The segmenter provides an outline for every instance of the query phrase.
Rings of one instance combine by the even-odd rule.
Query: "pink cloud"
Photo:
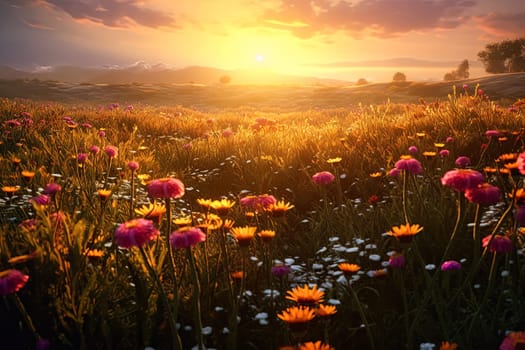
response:
[[[474,17],[474,20],[480,29],[493,36],[507,38],[511,39],[523,36],[525,35],[525,24],[524,20],[525,16],[525,12],[517,13],[504,13],[495,12],[485,15]]]
[[[258,25],[289,31],[299,37],[306,38],[325,33],[336,31],[345,31],[349,36],[358,37],[367,34],[379,37],[390,37],[413,31],[423,31],[437,29],[448,29],[457,27],[463,24],[468,18],[464,13],[477,4],[473,1],[467,0],[431,0],[425,1],[403,0],[364,0],[354,4],[347,1],[340,1],[336,3],[326,0],[315,0],[311,1],[297,0],[283,0],[278,8],[267,11],[260,20]],[[305,26],[286,26],[281,24],[288,23],[303,23]],[[282,25],[274,25],[278,22]]]
[[[117,27],[124,28],[136,25],[153,28],[168,27],[172,28],[177,27],[174,16],[158,10],[143,6],[144,1],[140,0],[129,0],[125,1],[111,0],[86,0],[82,1],[62,0],[5,0],[12,5],[18,7],[30,5],[49,8],[64,12],[76,20],[85,20],[103,25],[109,27]]]

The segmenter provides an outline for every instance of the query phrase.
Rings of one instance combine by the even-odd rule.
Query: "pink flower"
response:
[[[489,236],[484,237],[482,241],[482,245],[484,248],[488,246],[490,241],[489,251],[499,253],[510,253],[513,249],[513,244],[512,240],[508,237],[504,235],[494,235],[491,241],[491,235],[487,235]]]
[[[37,196],[32,198],[30,201],[40,205],[49,205],[51,201],[50,197],[48,195],[44,194]]]
[[[185,190],[184,185],[181,181],[175,178],[163,178],[159,179],[152,180],[148,183],[147,188],[148,195],[153,198],[181,198],[185,194]]]
[[[94,145],[92,145],[89,149],[90,152],[96,155],[97,154],[99,153],[100,149],[98,146]]]
[[[171,233],[170,238],[170,242],[171,246],[175,249],[181,249],[194,247],[197,244],[206,240],[206,236],[199,228],[193,227],[183,227]]]
[[[523,152],[518,155],[517,162],[518,169],[520,173],[520,174],[525,175],[525,152]]]
[[[44,189],[44,194],[50,195],[52,196],[56,194],[57,192],[61,191],[62,187],[59,184],[52,182],[46,185]]]
[[[469,166],[471,163],[471,161],[469,157],[465,156],[460,156],[455,160],[455,164],[459,167],[463,168]]]
[[[118,156],[118,148],[114,146],[110,145],[107,145],[104,150],[107,155],[111,158],[114,158]]]
[[[103,130],[99,130],[98,132],[98,136],[101,137],[105,137],[106,135],[105,131]]]
[[[442,272],[443,271],[453,271],[460,270],[461,268],[461,264],[458,262],[454,260],[449,260],[444,262],[443,262],[440,268]]]
[[[446,149],[443,149],[439,151],[439,156],[442,158],[448,157],[450,155],[450,151]]]
[[[0,295],[6,295],[14,293],[21,289],[28,281],[29,277],[18,270],[14,269],[8,269],[10,270],[0,271]]]
[[[87,159],[88,158],[88,154],[84,153],[80,153],[77,155],[77,159],[78,163],[83,164]]]
[[[464,192],[468,189],[475,188],[484,182],[483,175],[479,172],[475,170],[471,169],[457,169],[455,170],[451,170],[445,173],[441,180],[442,185],[447,186],[458,192]]]
[[[158,229],[154,225],[153,221],[141,218],[133,219],[119,225],[115,231],[114,235],[116,244],[120,247],[124,248],[141,247],[148,242],[158,237],[160,233]]]
[[[335,177],[333,174],[327,171],[323,171],[317,173],[312,176],[312,180],[315,184],[320,185],[326,185],[331,183],[334,181]]]
[[[495,204],[500,201],[501,193],[499,187],[492,185],[488,183],[483,183],[477,187],[468,189],[465,192],[465,196],[470,202],[483,205],[490,205]]]
[[[81,126],[87,129],[91,129],[92,127],[93,126],[89,123],[85,122],[81,124]]]
[[[222,136],[225,137],[229,137],[234,135],[234,132],[230,129],[224,129],[222,132]]]
[[[396,177],[399,176],[400,172],[401,172],[400,169],[396,168],[391,169],[388,173],[388,176],[392,177]]]
[[[277,202],[276,198],[272,195],[265,194],[263,195],[258,196],[259,205],[264,209],[268,209],[269,208]]]
[[[452,143],[454,140],[454,138],[450,136],[446,138],[446,143]]]
[[[412,154],[417,154],[418,152],[418,148],[415,146],[411,146],[408,148],[408,152]]]
[[[516,331],[514,332],[510,332],[503,340],[499,347],[499,350],[515,350],[522,349],[525,345],[525,331]]]
[[[139,163],[135,161],[129,161],[127,165],[130,170],[135,171],[139,169]]]
[[[423,170],[420,162],[416,159],[412,158],[407,158],[409,159],[402,159],[398,160],[395,164],[395,167],[400,170],[403,170],[409,172],[413,174],[420,174]]]
[[[406,262],[404,255],[397,253],[393,253],[395,254],[391,255],[388,262],[390,267],[395,268],[401,268],[405,266]]]
[[[500,134],[501,133],[497,130],[487,130],[485,133],[486,136],[490,138],[494,137],[498,137]]]

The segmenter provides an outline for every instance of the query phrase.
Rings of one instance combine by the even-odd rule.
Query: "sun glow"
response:
[[[259,54],[258,53],[255,57],[255,61],[259,63],[260,63],[264,62],[265,58],[263,55]]]

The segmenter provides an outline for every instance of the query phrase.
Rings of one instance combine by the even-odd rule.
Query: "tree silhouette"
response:
[[[480,61],[484,64],[486,73],[525,72],[525,38],[521,38],[514,40],[507,40],[500,42],[488,44],[486,45],[485,50],[479,52],[478,55]]]
[[[468,79],[469,77],[469,62],[466,58],[458,65],[457,69],[451,72],[445,74],[444,79],[445,81],[449,81],[461,79]]]
[[[406,82],[406,75],[404,73],[400,72],[396,72],[393,77],[393,82]]]

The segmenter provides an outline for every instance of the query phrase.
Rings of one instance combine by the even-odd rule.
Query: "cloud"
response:
[[[524,20],[525,16],[525,12],[517,13],[507,13],[493,12],[486,15],[473,17],[475,22],[481,30],[493,36],[508,38],[517,38],[525,35],[525,24]]]
[[[364,0],[357,2],[344,1],[318,0],[307,1],[301,0],[282,0],[278,8],[267,10],[256,25],[286,30],[299,37],[305,38],[337,31],[343,31],[356,38],[365,35],[372,35],[378,37],[390,37],[413,31],[424,31],[438,29],[449,29],[457,27],[465,23],[468,18],[464,13],[477,4],[472,0],[429,0],[425,1],[403,0]],[[303,23],[303,26],[284,26],[283,23]]]
[[[154,28],[166,27],[171,28],[177,28],[175,18],[171,15],[144,5],[145,1],[141,0],[39,0],[4,0],[13,6],[18,7],[30,5],[50,8],[67,13],[71,17],[76,20],[85,20],[103,25],[108,27],[121,28],[125,28],[137,25]]]

